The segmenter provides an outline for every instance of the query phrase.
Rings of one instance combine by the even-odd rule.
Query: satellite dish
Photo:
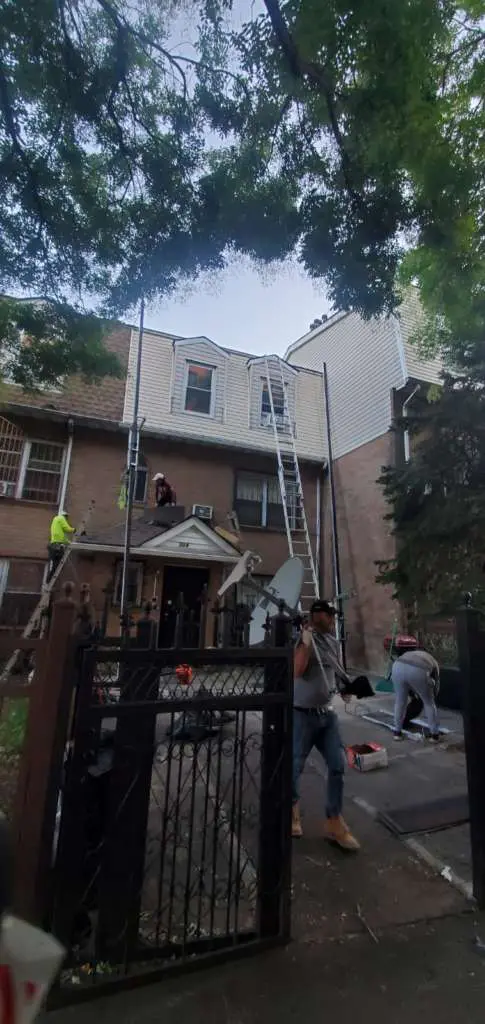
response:
[[[289,609],[297,609],[303,584],[304,574],[304,567],[302,561],[297,557],[291,557],[279,569],[269,584],[264,588],[268,595],[261,598],[252,613],[249,631],[249,645],[252,646],[264,643],[265,635],[264,627],[268,611],[271,616],[276,614],[280,603],[284,602]],[[273,595],[272,599],[269,594]]]
[[[261,563],[261,557],[248,549],[241,557],[230,574],[222,585],[218,591],[218,597],[222,597],[225,592],[233,586],[240,582],[244,577],[251,574],[256,566]]]

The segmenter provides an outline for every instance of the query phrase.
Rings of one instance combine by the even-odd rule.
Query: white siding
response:
[[[364,321],[358,314],[335,317],[333,321],[310,333],[308,339],[288,354],[291,365],[308,367],[321,372],[324,361],[327,366],[334,457],[339,457],[385,433],[389,428],[391,421],[391,390],[404,384],[403,367],[399,352],[396,321],[392,319]],[[323,414],[323,400],[320,405]]]
[[[421,314],[417,290],[412,287],[408,293],[398,312],[398,317],[401,333],[408,377],[430,383],[440,383],[441,379],[442,361],[439,357],[424,359],[420,357],[418,348],[413,342],[413,337],[419,325]]]
[[[214,442],[250,450],[264,450],[274,454],[274,439],[272,431],[262,427],[250,427],[251,356],[220,348],[221,364],[216,363],[218,347],[199,338],[196,345],[175,344],[175,357],[173,340],[166,335],[148,331],[144,335],[143,345],[139,416],[145,418],[145,428],[175,437],[192,438],[201,442],[204,438]],[[296,425],[297,448],[300,456],[317,461],[324,459],[326,455],[323,409],[321,400],[322,388],[321,376],[301,369],[295,377],[295,400],[294,417]],[[178,351],[209,365],[217,365],[216,373],[224,375],[224,414],[212,417],[184,412],[181,400],[181,382]],[[132,420],[133,399],[138,334],[132,330],[123,422],[128,423]]]

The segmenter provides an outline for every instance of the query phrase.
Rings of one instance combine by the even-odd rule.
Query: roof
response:
[[[167,526],[153,522],[151,513],[148,509],[143,515],[133,520],[131,538],[131,554],[209,561],[216,561],[229,563],[237,562],[240,556],[240,549],[225,536],[204,521],[195,516],[191,515],[175,525]],[[73,543],[73,548],[80,550],[120,553],[124,550],[125,534],[125,522],[121,521],[110,528],[83,536]]]
[[[339,311],[328,317],[328,319],[319,324],[314,328],[306,333],[290,345],[286,350],[283,357],[285,360],[299,348],[315,337],[322,333],[328,328],[347,316],[351,315],[351,311]]]

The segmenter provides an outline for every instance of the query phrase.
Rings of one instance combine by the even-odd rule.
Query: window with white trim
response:
[[[204,364],[187,361],[184,409],[188,412],[209,416],[213,416],[214,388],[214,367]]]
[[[128,607],[139,607],[142,602],[143,578],[143,564],[140,562],[130,562],[128,566],[127,575],[127,603]],[[112,604],[116,606],[121,606],[121,600],[122,578],[123,563],[119,562],[116,567],[115,582]]]
[[[24,446],[24,436],[22,431],[14,424],[3,417],[0,417],[0,481],[7,485],[13,496],[19,476]]]
[[[26,441],[25,443],[16,496],[21,499],[44,503],[56,504],[58,500],[64,462],[64,445],[57,443],[42,441]]]
[[[280,382],[271,380],[271,388],[276,425],[280,429],[285,425],[285,415],[284,396]],[[272,426],[272,417],[271,400],[269,392],[268,382],[262,379],[261,402],[261,426]]]
[[[235,506],[240,525],[247,528],[253,527],[280,530],[285,529],[285,520],[280,487],[278,477],[247,473],[238,473],[236,479],[236,489]],[[286,481],[286,488],[290,526],[294,527],[296,500],[295,484],[291,481]]]
[[[39,440],[28,440],[15,425],[0,416],[0,498],[9,497],[50,504],[57,504],[64,467],[65,449],[62,443]]]

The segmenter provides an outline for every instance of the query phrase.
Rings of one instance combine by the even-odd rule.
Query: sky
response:
[[[224,273],[208,276],[192,286],[189,294],[180,294],[149,308],[146,318],[146,326],[186,337],[204,335],[223,346],[258,354],[269,353],[282,354],[290,344],[306,333],[312,320],[330,311],[323,282],[313,282],[295,262],[260,271],[248,258],[241,257],[233,262]],[[186,10],[179,7],[179,16],[173,27],[171,42],[176,52],[195,56],[193,12],[189,1]],[[253,19],[264,11],[262,0],[237,0],[228,16],[228,23],[233,30],[239,30],[245,21]],[[129,318],[136,321],[136,312]]]
[[[283,354],[287,347],[308,331],[311,321],[330,311],[323,281],[313,282],[296,263],[281,264],[261,270],[248,259],[235,259],[223,273],[207,275],[182,292],[147,308],[145,323],[147,327],[178,335],[191,337],[203,335],[223,346],[256,354],[271,353]],[[136,322],[136,312],[132,310],[131,322]]]

